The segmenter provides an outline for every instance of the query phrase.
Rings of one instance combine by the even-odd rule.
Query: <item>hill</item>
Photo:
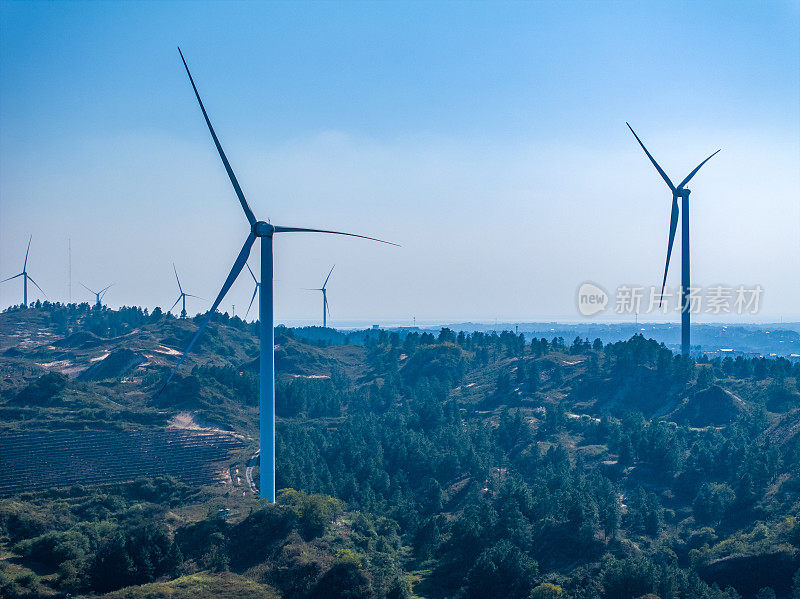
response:
[[[160,597],[167,597],[175,599],[278,599],[279,595],[275,590],[265,585],[261,585],[247,578],[231,573],[222,573],[214,575],[201,573],[179,577],[167,582],[152,583],[94,596],[104,599],[152,599]]]
[[[800,545],[800,440],[798,429],[800,364],[781,358],[685,358],[642,336],[605,345],[601,340],[526,339],[515,333],[366,331],[327,337],[319,330],[276,328],[278,488],[284,489],[278,511],[262,510],[241,473],[257,446],[257,328],[240,320],[216,314],[199,346],[161,397],[155,395],[198,323],[133,308],[119,310],[45,304],[35,309],[7,311],[0,316],[0,436],[37,431],[44,443],[30,444],[8,466],[9,477],[20,480],[24,460],[42,464],[49,436],[80,430],[87,440],[102,434],[121,443],[132,435],[164,435],[177,426],[187,440],[214,432],[239,441],[229,454],[196,460],[228,473],[221,478],[180,482],[181,468],[168,472],[162,462],[102,485],[89,477],[8,498],[0,511],[0,532],[5,538],[0,570],[14,593],[101,590],[89,573],[104,548],[129,535],[139,535],[128,485],[156,486],[164,484],[126,479],[174,474],[178,491],[152,496],[143,503],[161,518],[165,556],[173,544],[178,550],[168,569],[144,576],[133,553],[128,593],[146,593],[212,577],[222,586],[238,584],[231,572],[286,597],[317,597],[323,587],[341,589],[323,596],[378,597],[561,597],[565,599],[634,599],[649,593],[666,598],[751,599],[768,586],[782,599],[791,597]],[[72,559],[48,533],[76,536],[82,556]],[[760,576],[735,577],[739,564],[754,565]],[[129,454],[144,456],[144,450],[128,442]],[[163,460],[179,453],[163,449]]]

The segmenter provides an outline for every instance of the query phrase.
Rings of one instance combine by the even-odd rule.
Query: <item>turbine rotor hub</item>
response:
[[[263,221],[259,221],[254,223],[251,228],[253,233],[258,237],[272,237],[274,231],[274,227],[269,223]]]
[[[691,193],[689,189],[683,188],[681,188],[677,190],[677,195],[680,197],[684,198],[688,198],[690,194]]]

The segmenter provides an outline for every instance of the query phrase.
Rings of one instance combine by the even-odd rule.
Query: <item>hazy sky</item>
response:
[[[28,270],[53,300],[67,298],[67,241],[72,238],[73,300],[90,299],[77,282],[94,287],[116,284],[107,295],[109,305],[169,306],[178,295],[171,264],[175,261],[187,291],[213,300],[249,230],[209,135],[176,50],[181,45],[222,143],[256,216],[276,224],[339,229],[400,242],[401,249],[335,236],[287,235],[276,237],[276,318],[286,322],[320,321],[321,297],[302,288],[320,286],[332,263],[337,265],[328,287],[333,325],[354,321],[579,319],[574,301],[578,284],[590,279],[613,291],[619,284],[654,285],[661,282],[671,195],[624,125],[629,121],[676,183],[713,150],[724,149],[692,180],[692,269],[696,284],[763,285],[762,319],[800,319],[800,3],[772,2],[454,3],[1,3],[0,21],[0,276],[20,272],[28,235],[34,234]],[[244,272],[221,307],[242,314],[252,294],[252,280]],[[18,280],[0,285],[0,306],[21,301]],[[679,284],[679,244],[668,281]],[[192,313],[209,304],[193,303]]]

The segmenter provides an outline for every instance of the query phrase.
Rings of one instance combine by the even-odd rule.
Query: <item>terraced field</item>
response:
[[[244,443],[239,436],[218,432],[164,429],[132,431],[46,431],[0,432],[0,498],[27,491],[78,484],[98,484],[124,482],[147,476],[170,475],[191,484],[207,484],[225,481],[228,476],[228,463],[233,452],[242,448]]]

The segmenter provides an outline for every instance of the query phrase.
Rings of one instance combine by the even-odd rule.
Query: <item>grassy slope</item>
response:
[[[128,587],[124,589],[95,597],[106,599],[155,599],[159,598],[180,599],[278,599],[279,595],[269,586],[259,584],[245,577],[231,573],[209,573],[203,572],[181,577],[167,582],[158,582],[135,587]]]

